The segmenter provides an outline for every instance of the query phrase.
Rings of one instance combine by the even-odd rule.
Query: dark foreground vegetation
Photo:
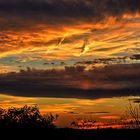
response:
[[[41,115],[37,106],[26,106],[19,108],[14,108],[14,107],[7,109],[0,109],[0,131],[1,137],[13,139],[19,138],[19,136],[23,139],[37,139],[49,139],[54,140],[52,139],[69,140],[98,140],[102,139],[106,140],[118,140],[118,139],[126,140],[133,139],[131,140],[138,139],[138,138],[140,131],[140,129],[133,128],[129,129],[93,129],[88,130],[82,129],[61,128],[57,128],[54,124],[54,123],[58,116],[56,114],[56,116],[51,114],[47,115]]]
[[[55,116],[51,114],[42,115],[39,110],[39,109],[36,105],[32,106],[28,106],[26,105],[20,108],[10,107],[12,108],[4,109],[0,108],[0,128],[15,128],[13,129],[19,128],[17,129],[24,128],[26,129],[31,128],[43,128],[48,129],[55,128],[55,125],[52,123],[57,119],[57,115]]]
[[[23,139],[38,139],[55,140],[134,140],[139,139],[140,130],[138,129],[101,129],[93,130],[75,129],[64,128],[44,129],[46,128],[34,129],[36,128],[28,129],[23,128],[17,129],[10,129],[6,128],[8,129],[2,129],[1,132],[1,137],[3,134],[5,138],[10,138],[18,139],[19,137]],[[6,132],[6,136],[5,134]]]

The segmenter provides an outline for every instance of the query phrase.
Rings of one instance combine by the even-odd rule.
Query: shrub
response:
[[[12,127],[29,128],[53,128],[55,127],[54,122],[57,118],[59,116],[55,115],[55,116],[51,114],[46,115],[42,115],[39,110],[39,109],[36,105],[30,106],[24,105],[26,106],[24,106],[20,108],[10,107],[12,108],[4,109],[0,108],[0,127]]]

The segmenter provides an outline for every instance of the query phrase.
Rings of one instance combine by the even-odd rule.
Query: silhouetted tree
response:
[[[140,104],[138,103],[137,105],[133,105],[130,101],[128,108],[127,106],[127,109],[124,114],[122,118],[121,119],[123,123],[125,126],[125,127],[134,128],[140,129]]]
[[[55,116],[51,114],[45,115],[41,115],[41,114],[38,107],[36,105],[32,106],[29,106],[25,105],[24,107],[18,108],[13,107],[6,109],[4,109],[0,108],[0,127],[12,127],[29,128],[53,128],[56,126],[52,123],[57,119],[58,116],[57,115]]]

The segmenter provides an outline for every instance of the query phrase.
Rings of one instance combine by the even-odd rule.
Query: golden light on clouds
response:
[[[81,99],[55,98],[46,98],[20,97],[5,95],[0,94],[0,106],[3,108],[8,108],[12,106],[17,107],[21,107],[26,104],[27,105],[33,105],[37,104],[39,107],[42,114],[51,113],[61,115],[58,117],[57,124],[59,126],[70,126],[70,124],[71,122],[80,118],[86,119],[88,120],[92,119],[93,120],[97,120],[95,125],[99,125],[99,123],[105,127],[109,125],[105,125],[108,121],[120,119],[121,116],[123,112],[126,108],[124,107],[129,104],[128,99],[134,98],[133,97],[129,97],[109,98],[102,98],[93,100],[87,99]]]
[[[29,31],[18,31],[4,32],[0,34],[4,36],[0,47],[1,52],[0,57],[17,56],[23,59],[31,58],[34,59],[54,60],[62,60],[71,59],[76,58],[74,59],[93,57],[93,58],[100,57],[106,57],[125,54],[124,53],[129,54],[129,49],[131,53],[137,53],[135,50],[136,46],[138,48],[139,39],[140,35],[139,29],[140,23],[140,16],[137,14],[136,16],[124,15],[122,19],[118,20],[116,18],[110,17],[104,21],[97,23],[80,23],[75,25],[69,26],[65,25],[58,28],[56,27],[52,28],[48,28],[46,25],[40,26],[40,30],[34,31],[33,32]]]
[[[139,86],[140,60],[140,0],[54,0],[0,0],[0,93],[0,107],[7,108],[12,106],[16,107],[20,107],[26,104],[31,105],[38,104],[41,113],[51,113],[60,114],[61,116],[57,123],[61,126],[67,126],[70,121],[78,118],[79,117],[94,117],[99,120],[92,128],[99,126],[101,128],[105,128],[105,121],[119,119],[128,104],[129,99],[134,103],[139,102]],[[112,128],[119,128],[122,127],[112,123]],[[132,96],[128,97],[131,94],[138,98],[135,101]],[[86,130],[87,126],[92,124],[92,122],[87,122]],[[82,118],[79,123],[85,123]]]
[[[16,68],[11,67],[13,66],[9,66],[1,65],[0,63],[0,73],[6,73],[16,71]]]
[[[139,50],[140,44],[139,40],[140,38],[140,16],[139,12],[125,12],[120,15],[105,15],[100,19],[97,15],[92,19],[91,15],[86,18],[82,15],[81,17],[67,17],[60,15],[63,17],[51,17],[48,15],[42,15],[42,19],[36,20],[35,21],[36,17],[32,17],[30,20],[25,14],[26,23],[24,22],[23,18],[19,18],[19,14],[12,18],[9,24],[9,18],[0,17],[1,21],[0,26],[2,29],[0,35],[0,64],[7,66],[13,67],[13,69],[19,70],[20,68],[33,67],[42,69],[43,68],[47,68],[42,66],[46,60],[51,63],[51,61],[59,62],[57,61],[65,61],[65,63],[69,65],[73,64],[77,61],[89,61],[98,58],[108,58],[114,57],[114,58],[126,56],[131,56],[135,54],[139,54],[140,48]],[[93,66],[92,65],[85,68],[88,69]]]

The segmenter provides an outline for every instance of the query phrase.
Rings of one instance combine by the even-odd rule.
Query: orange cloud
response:
[[[139,14],[133,15],[124,14],[122,18],[119,19],[115,17],[109,17],[102,21],[95,23],[87,21],[83,22],[77,22],[74,24],[63,24],[56,26],[42,24],[36,25],[36,29],[30,30],[24,30],[2,31],[0,35],[1,36],[0,45],[0,58],[4,57],[15,56],[27,61],[39,59],[42,60],[56,60],[79,59],[88,59],[100,57],[107,57],[119,55],[122,55],[138,53],[137,49],[139,48],[139,37],[140,33],[139,29],[140,23],[140,18]],[[85,38],[89,41],[84,46],[83,44]]]
[[[114,119],[119,119],[121,117],[119,116],[102,116],[99,118],[106,119],[111,119],[109,120]]]
[[[3,73],[13,72],[16,71],[16,68],[15,68],[11,66],[7,66],[0,64],[0,74]]]

